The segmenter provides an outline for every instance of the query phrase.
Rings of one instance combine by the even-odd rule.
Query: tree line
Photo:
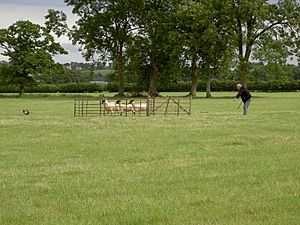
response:
[[[277,70],[287,64],[287,60],[292,56],[299,60],[300,32],[300,3],[295,0],[279,0],[275,3],[265,0],[203,0],[199,1],[191,0],[76,0],[65,0],[66,4],[72,8],[73,13],[77,15],[78,19],[73,27],[68,27],[66,13],[50,9],[45,17],[45,26],[40,28],[46,36],[43,47],[49,44],[48,48],[43,49],[49,54],[64,53],[57,43],[52,43],[51,34],[59,36],[68,35],[71,41],[81,46],[85,59],[96,60],[104,63],[111,62],[115,73],[111,77],[118,84],[118,96],[124,96],[125,84],[131,82],[141,86],[147,86],[147,90],[150,95],[158,95],[157,84],[165,84],[174,83],[183,78],[190,80],[190,95],[196,96],[197,86],[201,78],[206,84],[206,97],[210,96],[211,80],[216,79],[228,79],[239,81],[246,87],[249,79],[289,79],[294,76],[298,79],[297,71],[292,75],[283,70]],[[21,64],[21,56],[17,59],[13,59],[16,52],[16,47],[8,54],[10,48],[7,44],[9,31],[18,33],[16,26],[0,30],[0,45],[6,49],[6,55],[10,57],[12,66]],[[21,74],[26,74],[26,80],[36,71],[18,68],[14,76],[23,78]],[[44,54],[44,58],[50,66],[50,58]],[[27,51],[28,47],[23,47],[20,51]],[[290,72],[295,69],[288,67]],[[257,73],[253,73],[253,67]]]

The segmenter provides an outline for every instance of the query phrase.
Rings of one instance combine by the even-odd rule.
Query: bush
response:
[[[53,84],[38,84],[40,85],[30,87],[26,87],[25,90],[26,93],[54,93],[58,92],[59,89],[58,89],[57,85]]]
[[[86,93],[99,92],[103,92],[104,90],[104,88],[102,84],[88,83],[70,83],[66,84],[62,84],[58,85],[59,92],[64,93],[83,93],[88,92]]]
[[[211,83],[211,91],[236,91],[236,86],[237,82],[235,81],[230,80],[226,81],[213,80]],[[206,89],[206,82],[205,84],[205,90],[202,91],[205,91]]]
[[[185,86],[190,82],[176,82],[178,83],[173,82],[171,83],[157,84],[157,90],[160,92],[164,91],[165,92],[174,92],[187,91],[189,88]],[[190,84],[189,85],[190,87]]]
[[[261,81],[249,82],[248,85],[249,90],[253,90],[271,92],[277,92],[282,91],[280,92],[289,91],[295,91],[300,90],[300,81],[286,81],[274,80],[272,81]]]
[[[82,93],[86,92],[90,93],[95,92],[102,92],[106,89],[106,85],[101,84],[87,83],[70,83],[66,84],[41,84],[34,86],[29,86],[25,88],[25,93],[54,93],[58,92],[65,93]],[[0,86],[0,93],[17,93],[18,91],[18,86],[14,85],[9,85],[7,86]]]
[[[25,90],[26,93],[54,93],[58,92],[65,93],[88,93],[108,91],[111,92],[118,92],[118,86],[116,82],[111,82],[107,84],[85,83],[78,83],[56,84],[40,84],[36,86],[26,87]],[[248,82],[248,86],[249,90],[254,91],[276,92],[277,91],[295,91],[300,90],[300,81],[282,81],[277,80],[273,81],[254,81]],[[176,83],[171,83],[162,85],[160,84],[157,85],[157,90],[160,92],[186,92],[190,91],[191,86],[191,82],[185,82],[181,81]],[[213,80],[211,83],[211,91],[236,91],[236,87],[237,81],[226,81]],[[0,93],[18,93],[19,90],[17,85],[8,85],[4,86],[0,86]],[[143,91],[136,83],[130,83],[125,85],[125,92],[137,93]],[[197,91],[206,91],[206,81],[200,80],[197,85]]]
[[[118,92],[118,86],[116,82],[109,82],[106,87],[107,91],[112,92]]]
[[[18,93],[19,91],[19,87],[15,85],[6,85],[4,86],[0,86],[0,93]]]

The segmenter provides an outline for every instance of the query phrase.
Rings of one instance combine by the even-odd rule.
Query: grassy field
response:
[[[192,101],[192,116],[114,117],[107,116],[83,118],[73,118],[73,99],[69,97],[49,96],[28,96],[23,98],[1,97],[0,103],[0,225],[20,225],[25,224],[40,225],[44,224],[73,225],[81,224],[136,225],[183,225],[226,224],[230,225],[259,224],[300,225],[300,92],[295,93],[255,93],[247,117],[242,117],[242,107],[237,109],[239,103],[225,97],[234,96],[235,93],[213,93],[214,99],[196,99]],[[21,112],[23,108],[28,108],[32,113],[28,116],[23,116]],[[178,93],[165,93],[165,95],[178,95]]]

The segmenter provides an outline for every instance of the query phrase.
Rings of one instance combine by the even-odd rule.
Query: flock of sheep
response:
[[[145,103],[141,103],[135,104],[133,99],[128,102],[128,104],[124,104],[119,100],[118,100],[115,102],[110,102],[106,99],[102,100],[102,102],[105,112],[111,114],[116,114],[122,115],[124,111],[125,112],[131,112],[135,115],[136,112],[146,112],[147,110],[147,104]]]

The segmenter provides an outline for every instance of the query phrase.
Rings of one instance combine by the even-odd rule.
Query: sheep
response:
[[[146,103],[142,103],[136,104],[135,105],[134,100],[130,100],[130,102],[129,102],[132,106],[134,108],[135,112],[147,111],[147,105]]]
[[[113,114],[116,109],[116,107],[117,107],[115,102],[108,102],[107,99],[103,99],[105,100],[102,100],[102,103],[106,112]]]
[[[122,104],[120,100],[117,100],[116,103],[117,109],[120,113],[121,116],[123,112],[127,112],[131,111],[135,116],[135,111],[132,105],[133,104]]]

